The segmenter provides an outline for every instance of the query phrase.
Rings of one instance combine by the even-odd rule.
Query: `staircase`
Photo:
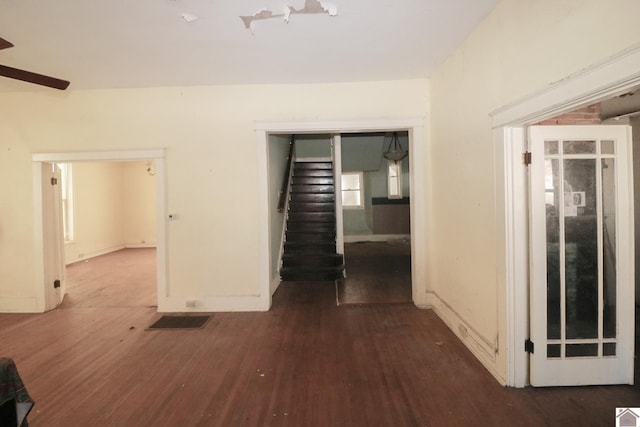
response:
[[[331,281],[343,277],[344,266],[343,255],[336,253],[336,228],[333,162],[295,162],[292,177],[282,265],[280,272],[282,281]]]

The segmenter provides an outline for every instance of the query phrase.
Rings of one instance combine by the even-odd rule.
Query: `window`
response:
[[[343,173],[341,176],[342,203],[343,207],[352,208],[359,208],[363,207],[363,172],[354,172],[352,173]]]
[[[388,165],[388,199],[400,199],[403,197],[402,192],[402,164],[403,163],[389,160]]]
[[[70,163],[60,163],[56,165],[60,168],[60,175],[62,199],[62,210],[63,220],[64,240],[67,241],[72,241],[74,237],[73,222],[73,215],[72,166]]]

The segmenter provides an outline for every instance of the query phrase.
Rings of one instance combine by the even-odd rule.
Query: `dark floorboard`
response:
[[[409,303],[336,306],[334,283],[284,283],[275,294],[270,312],[242,313],[215,313],[202,330],[148,331],[144,329],[160,316],[152,306],[76,305],[42,314],[0,314],[0,355],[14,358],[27,388],[37,404],[29,417],[31,427],[102,426],[365,426],[602,426],[615,425],[615,407],[640,406],[640,387],[621,386],[532,389],[512,389],[501,386],[431,310],[420,310]]]

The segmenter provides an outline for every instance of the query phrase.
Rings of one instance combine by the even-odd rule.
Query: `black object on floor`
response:
[[[160,329],[198,329],[203,327],[211,316],[186,316],[164,315],[147,329],[149,330]]]

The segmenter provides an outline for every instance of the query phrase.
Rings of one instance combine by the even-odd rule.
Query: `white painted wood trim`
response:
[[[342,164],[341,141],[341,134],[332,135],[331,142],[333,156],[334,174],[334,190],[335,204],[336,226],[336,253],[344,255],[344,244],[345,240],[344,231],[344,218],[342,202],[342,190],[341,186]]]
[[[156,159],[161,159],[165,157],[165,153],[163,149],[158,149],[154,150],[110,151],[82,152],[71,152],[49,153],[33,153],[32,160],[38,162],[61,162],[84,161],[136,161]]]
[[[498,255],[504,255],[498,266],[498,282],[505,286],[506,298],[508,371],[507,386],[523,387],[528,380],[528,355],[522,350],[523,346],[521,338],[528,336],[528,282],[528,237],[522,234],[528,221],[527,203],[527,191],[518,191],[521,185],[509,190],[510,185],[506,181],[516,179],[513,172],[521,162],[519,147],[507,150],[504,145],[511,143],[519,144],[519,139],[513,136],[511,132],[520,132],[516,128],[535,123],[546,119],[627,91],[640,83],[640,47],[639,43],[545,88],[525,98],[502,107],[490,113],[496,145],[495,162],[497,168],[502,167],[503,171],[496,171],[495,183],[497,210],[497,230],[505,233],[498,241]],[[523,263],[523,252],[527,253],[527,262]]]
[[[45,268],[43,210],[42,166],[42,163],[38,162],[32,162],[33,189],[33,198],[34,206],[33,215],[35,258],[34,263],[34,269],[35,291],[36,295],[35,302],[35,306],[29,311],[44,312],[47,308],[47,295],[45,281]]]
[[[427,276],[431,270],[430,235],[428,226],[431,222],[431,211],[426,208],[431,199],[431,172],[430,141],[420,125],[409,129],[408,136],[410,169],[409,173],[410,183],[410,214],[411,236],[412,272],[412,296],[414,304],[419,307],[425,307],[427,303],[427,293],[430,289],[431,279]]]
[[[319,122],[307,121],[303,122],[287,121],[277,121],[272,122],[256,121],[255,126],[256,131],[263,131],[271,133],[292,133],[303,134],[320,132],[325,133],[345,133],[360,132],[406,130],[415,127],[420,127],[424,126],[425,118],[415,118],[411,119],[381,120],[345,121],[327,121]]]
[[[164,304],[162,308],[158,307],[158,312],[188,313],[189,312],[237,312],[266,311],[263,305],[263,298],[260,296],[229,296],[225,297],[191,298],[187,297],[169,297],[164,300]],[[187,307],[187,302],[196,304],[194,307]]]
[[[498,351],[497,342],[493,342],[478,332],[457,312],[434,292],[428,292],[426,302],[426,308],[430,308],[464,344],[471,352],[496,379],[500,384],[505,385],[507,380],[500,374],[496,364]]]
[[[504,300],[499,302],[504,309],[504,320],[500,315],[499,324],[506,325],[506,339],[504,343],[507,353],[507,368],[508,386],[523,387],[527,384],[529,371],[528,358],[524,352],[524,342],[528,335],[528,316],[521,314],[528,313],[528,250],[527,171],[521,160],[522,154],[526,148],[526,140],[524,128],[502,128],[494,130],[496,177],[496,214],[498,278],[500,288],[505,290]]]
[[[546,87],[542,90],[527,97],[497,109],[490,113],[494,128],[535,123],[577,108],[617,95],[622,94],[640,83],[640,42],[600,62],[594,64]]]
[[[257,164],[258,192],[259,196],[258,203],[259,239],[259,256],[257,274],[257,280],[259,285],[260,299],[260,309],[266,311],[271,307],[272,295],[271,283],[273,278],[271,277],[270,244],[271,237],[270,224],[270,219],[271,213],[269,209],[269,184],[270,176],[268,168],[269,163],[268,158],[268,136],[266,130],[256,130],[257,152]]]

